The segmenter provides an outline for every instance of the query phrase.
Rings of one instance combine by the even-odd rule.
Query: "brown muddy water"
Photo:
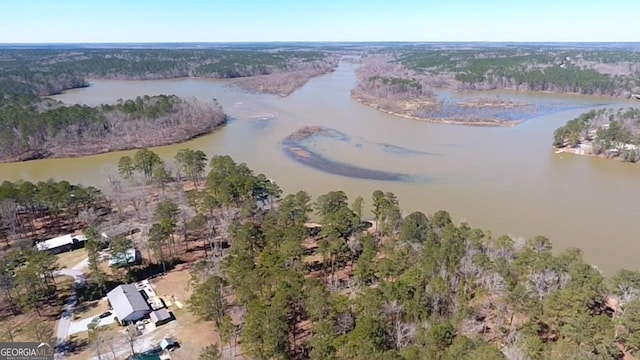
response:
[[[572,247],[581,247],[586,259],[609,274],[621,267],[639,269],[640,239],[637,223],[640,215],[640,166],[597,158],[554,153],[550,146],[554,129],[590,108],[628,106],[634,102],[608,98],[525,93],[495,92],[488,95],[536,105],[537,113],[527,115],[528,120],[515,127],[493,128],[436,124],[401,118],[379,112],[352,100],[349,93],[355,82],[354,65],[344,63],[333,73],[316,78],[286,98],[257,94],[249,94],[227,86],[224,81],[197,79],[138,81],[93,81],[91,87],[69,91],[53,97],[68,104],[79,103],[94,105],[142,95],[173,94],[205,100],[216,98],[232,118],[228,125],[212,134],[181,144],[154,148],[169,163],[179,148],[201,149],[209,155],[226,154],[275,180],[286,193],[304,189],[314,196],[336,189],[345,190],[351,198],[362,195],[368,203],[374,190],[392,191],[397,195],[405,212],[419,210],[429,213],[445,208],[458,220],[493,232],[525,238],[541,234],[551,239],[557,251]],[[118,152],[70,159],[51,159],[0,165],[0,179],[37,181],[53,178],[97,186],[102,186],[106,167],[114,168],[120,157],[131,152]],[[284,139],[306,126],[319,126],[330,130],[290,143]],[[474,95],[439,92],[440,96],[463,100]]]

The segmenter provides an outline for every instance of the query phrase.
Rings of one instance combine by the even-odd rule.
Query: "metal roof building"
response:
[[[170,321],[172,317],[168,310],[165,308],[161,308],[150,313],[150,318],[152,322],[156,325],[160,325]]]
[[[109,292],[107,295],[108,300],[116,315],[121,323],[138,320],[150,312],[149,306],[134,284],[126,284],[124,285],[120,285]]]
[[[80,246],[82,242],[88,241],[85,235],[79,235],[68,234],[54,238],[36,243],[37,250],[42,251],[50,251],[52,252],[68,250],[77,246]]]
[[[169,350],[175,347],[176,347],[176,341],[169,337],[167,338],[163,338],[160,343],[159,345],[162,350],[169,349]]]

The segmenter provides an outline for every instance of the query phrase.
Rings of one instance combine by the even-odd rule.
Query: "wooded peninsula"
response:
[[[626,109],[611,109],[593,110],[582,114],[578,117],[569,121],[563,126],[555,130],[553,145],[560,152],[569,152],[581,155],[592,155],[621,160],[627,162],[635,163],[640,161],[640,109],[634,108]]]
[[[0,133],[0,161],[12,161],[54,157],[71,157],[151,146],[166,145],[185,141],[210,132],[225,123],[226,117],[220,105],[214,101],[208,104],[192,99],[181,99],[176,96],[159,95],[138,97],[134,100],[119,101],[115,106],[105,104],[98,107],[79,105],[67,106],[48,100],[39,101],[36,106],[8,106],[0,109],[0,115],[4,120],[3,129]]]

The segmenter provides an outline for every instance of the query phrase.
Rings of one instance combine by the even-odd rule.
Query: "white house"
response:
[[[69,234],[36,243],[37,251],[48,251],[53,253],[57,253],[77,248],[82,247],[87,240],[86,236],[82,235]]]

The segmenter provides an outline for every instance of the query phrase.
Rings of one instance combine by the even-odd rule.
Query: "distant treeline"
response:
[[[640,52],[623,49],[595,50],[580,49],[576,50],[542,47],[525,47],[523,48],[499,48],[419,50],[405,50],[395,53],[395,62],[402,65],[406,70],[415,72],[426,79],[445,81],[449,87],[466,90],[509,89],[524,91],[546,91],[595,95],[628,96],[640,90]]]
[[[337,63],[336,57],[330,53],[306,49],[301,50],[217,49],[29,49],[5,50],[0,56],[0,93],[3,97],[19,95],[38,96],[55,94],[66,89],[86,86],[86,78],[126,79],[133,80],[177,78],[191,76],[215,78],[233,78],[301,71],[307,71],[321,68],[330,71]]]

